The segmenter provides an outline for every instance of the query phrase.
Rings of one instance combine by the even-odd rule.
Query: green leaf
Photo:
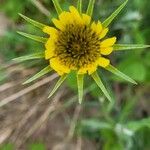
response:
[[[89,0],[89,2],[86,14],[90,16],[92,16],[95,2],[95,0]]]
[[[47,38],[42,37],[30,34],[22,32],[16,32],[19,34],[26,37],[27,38],[31,39],[38,42],[45,43],[46,43],[47,39]]]
[[[52,69],[51,70],[50,66],[48,66],[46,67],[32,77],[22,84],[26,84],[30,83],[35,80],[50,72]]]
[[[82,13],[82,0],[78,0],[77,4],[77,8],[80,14]]]
[[[115,18],[126,5],[128,1],[129,0],[125,0],[125,2],[123,4],[119,6],[117,10],[112,13],[106,20],[102,23],[104,28],[108,27],[109,25]]]
[[[113,47],[113,49],[117,51],[118,50],[126,50],[139,49],[149,48],[150,46],[150,45],[134,44],[115,44]]]
[[[146,127],[150,128],[150,118],[145,118],[147,119],[143,119],[138,121],[132,121],[126,124],[126,127],[134,131],[135,132],[139,130],[144,127]]]
[[[94,73],[91,75],[94,80],[99,87],[102,91],[109,101],[112,101],[112,99],[107,91],[100,78],[97,73],[96,71],[95,73]]]
[[[19,13],[19,15],[29,23],[41,29],[42,29],[47,25],[45,25],[34,20],[29,18],[30,17],[28,17],[24,15]]]
[[[123,73],[113,66],[111,65],[109,65],[109,66],[105,68],[107,70],[120,77],[120,78],[124,78],[123,79],[130,82],[134,84],[137,84],[134,80]]]
[[[126,58],[123,62],[123,59],[122,62],[121,61],[118,67],[126,74],[131,76],[130,77],[139,82],[144,82],[146,78],[147,70],[148,70],[147,68],[143,63],[143,59],[138,59],[140,58],[136,59],[132,58],[132,59],[130,57]]]
[[[78,91],[79,99],[79,103],[81,104],[82,103],[83,95],[83,86],[84,82],[83,84],[84,76],[85,75],[79,75],[81,74],[77,75]]]
[[[53,3],[58,14],[59,16],[62,12],[62,10],[58,1],[59,0],[52,0]]]
[[[24,56],[23,56],[13,59],[15,61],[20,62],[29,60],[36,59],[44,58],[45,56],[44,52],[41,52],[32,54]]]
[[[60,86],[64,81],[67,77],[67,74],[64,75],[63,74],[57,82],[55,86],[48,97],[49,98],[53,95]]]
[[[111,129],[112,127],[109,123],[97,120],[91,119],[87,119],[89,120],[82,120],[81,123],[82,126],[85,127],[95,130],[107,129]]]

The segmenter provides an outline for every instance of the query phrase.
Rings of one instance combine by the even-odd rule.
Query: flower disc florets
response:
[[[109,65],[110,61],[102,56],[104,55],[108,55],[113,51],[112,47],[116,40],[116,38],[115,37],[104,40],[103,39],[107,33],[108,32],[108,28],[103,28],[101,22],[91,22],[91,17],[85,14],[79,14],[79,13],[75,7],[71,6],[70,8],[70,12],[63,12],[59,15],[59,19],[53,19],[53,22],[57,29],[50,27],[46,26],[43,31],[49,34],[50,34],[50,38],[48,40],[46,44],[45,58],[50,60],[50,65],[58,74],[62,75],[66,73],[68,73],[72,70],[77,70],[79,74],[83,74],[87,73],[91,74],[96,71],[98,66],[100,66],[105,67]]]
[[[100,50],[99,52],[100,46],[100,40],[98,36],[90,27],[86,25],[70,24],[68,25],[66,25],[66,27],[64,31],[60,31],[59,34],[58,39],[56,43],[56,47],[55,54],[59,57],[62,64],[69,67],[69,68],[73,67],[78,69],[84,66],[86,66],[90,64],[95,62],[100,56]]]

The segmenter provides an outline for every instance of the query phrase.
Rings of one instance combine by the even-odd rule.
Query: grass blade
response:
[[[111,65],[109,65],[109,66],[105,68],[107,70],[118,76],[123,79],[134,84],[137,84],[134,80],[120,71],[118,69]]]
[[[95,2],[95,0],[89,0],[89,2],[86,14],[90,16],[92,16]]]
[[[15,61],[20,62],[29,60],[38,59],[46,57],[45,56],[44,52],[40,52],[42,53],[36,53],[24,56],[13,59]]]
[[[29,23],[35,26],[36,27],[41,28],[39,29],[43,29],[46,25],[45,25],[34,20],[29,18],[30,17],[28,17],[24,15],[19,13],[20,16]]]
[[[100,78],[97,73],[96,71],[95,73],[94,73],[91,75],[94,80],[99,87],[107,98],[111,103],[112,99],[109,94],[102,82]]]
[[[65,75],[61,76],[59,80],[57,82],[53,89],[48,97],[49,98],[53,95],[64,81],[66,79],[67,75],[66,73]]]
[[[51,70],[50,66],[48,66],[46,67],[32,77],[22,84],[26,84],[30,83],[35,80],[50,72],[52,69]]]
[[[62,10],[58,1],[59,0],[52,0],[53,3],[58,14],[59,16],[62,12]]]
[[[78,0],[77,4],[77,8],[80,14],[82,13],[82,0]]]
[[[79,100],[80,105],[82,103],[83,95],[83,85],[84,75],[82,75],[78,74],[77,77],[78,90]]]
[[[42,37],[30,34],[22,32],[16,32],[19,34],[25,37],[33,40],[38,42],[45,43],[46,43],[47,39],[47,38]]]
[[[139,49],[150,48],[150,45],[134,44],[115,44],[113,47],[113,49],[117,51],[120,50],[126,50]]]
[[[121,11],[126,5],[128,1],[129,0],[125,0],[125,2],[121,5],[108,17],[103,23],[103,27],[105,28],[109,26],[109,25]]]

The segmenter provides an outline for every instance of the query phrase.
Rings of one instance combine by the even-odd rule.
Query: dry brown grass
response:
[[[13,64],[11,63],[4,66],[4,69],[8,71],[9,77],[6,83],[2,84],[0,87],[0,144],[9,142],[14,144],[16,150],[23,150],[27,148],[28,143],[39,141],[43,142],[47,147],[48,150],[74,150],[87,149],[91,150],[93,146],[90,142],[81,138],[82,137],[74,138],[75,126],[77,122],[80,115],[81,107],[77,105],[78,106],[72,106],[77,98],[76,96],[72,97],[72,93],[68,90],[66,86],[62,86],[52,99],[48,100],[47,98],[49,91],[53,86],[57,75],[53,74],[47,76],[29,85],[23,86],[22,84],[25,79],[36,71],[33,69],[27,69],[17,64]],[[69,102],[66,100],[71,97]]]

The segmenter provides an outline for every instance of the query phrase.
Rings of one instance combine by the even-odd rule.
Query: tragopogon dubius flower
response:
[[[60,5],[57,0],[53,0],[54,5],[58,14],[58,18],[53,18],[52,21],[54,26],[45,25],[20,14],[25,20],[37,27],[41,29],[45,33],[49,35],[49,38],[45,38],[21,32],[17,32],[26,37],[45,44],[45,49],[42,53],[38,53],[32,54],[28,56],[25,56],[15,59],[21,61],[33,59],[43,58],[47,61],[49,61],[49,65],[24,83],[28,83],[34,80],[51,71],[54,70],[61,76],[51,93],[49,97],[51,97],[57,89],[66,78],[71,71],[75,71],[77,75],[78,88],[79,98],[79,102],[82,103],[83,91],[83,85],[84,75],[87,74],[91,75],[94,80],[108,99],[111,100],[110,96],[97,73],[98,68],[101,67],[132,83],[136,84],[135,81],[118,70],[110,64],[110,60],[106,57],[114,51],[129,49],[146,48],[150,45],[134,45],[120,44],[116,44],[116,37],[105,38],[109,30],[108,26],[124,7],[128,0],[127,0],[120,6],[103,22],[97,21],[93,21],[92,18],[93,11],[95,0],[90,0],[88,7],[86,12],[82,12],[82,0],[78,0],[77,9],[73,6],[69,6],[69,11],[63,11]]]

